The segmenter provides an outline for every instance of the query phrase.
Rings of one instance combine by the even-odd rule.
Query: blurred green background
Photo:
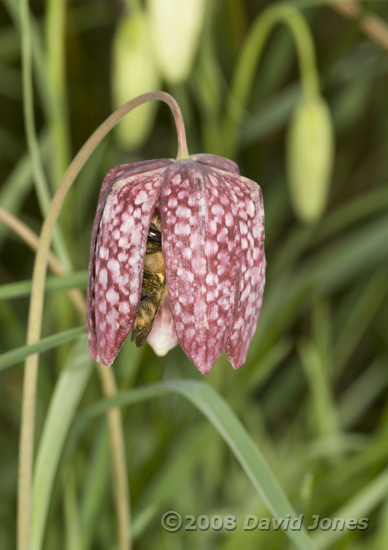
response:
[[[159,359],[147,345],[139,350],[127,341],[113,366],[120,392],[162,381],[193,379],[211,385],[236,413],[263,454],[298,514],[303,513],[307,526],[312,516],[369,518],[367,530],[312,531],[318,548],[384,549],[388,547],[388,347],[388,25],[387,2],[352,3],[351,16],[327,2],[286,2],[304,17],[312,36],[321,91],[330,109],[335,143],[335,157],[323,212],[314,222],[306,223],[293,210],[288,176],[291,159],[286,154],[287,129],[303,94],[295,42],[287,24],[276,25],[263,44],[262,54],[247,85],[247,95],[242,103],[233,92],[233,79],[257,18],[276,3],[250,0],[200,1],[142,0],[31,1],[30,12],[35,127],[44,174],[38,185],[27,146],[23,109],[27,104],[28,72],[23,78],[20,7],[16,0],[2,0],[0,7],[0,205],[39,234],[48,202],[68,165],[85,140],[115,107],[137,94],[154,89],[169,91],[179,103],[185,120],[190,153],[226,154],[238,162],[242,174],[258,182],[263,190],[266,218],[267,280],[261,317],[245,366],[235,372],[223,356],[204,380],[178,347]],[[284,549],[291,545],[283,531],[201,530],[166,533],[159,523],[164,512],[175,509],[182,515],[235,515],[240,525],[246,514],[272,517],[221,436],[189,402],[173,394],[122,408],[132,511],[134,548],[205,549]],[[116,164],[176,155],[176,138],[172,117],[165,105],[154,103],[128,116],[94,153],[67,198],[59,222],[59,235],[53,249],[72,276],[58,279],[49,274],[42,331],[44,337],[83,325],[66,293],[69,286],[85,290],[91,228],[100,185],[107,170]],[[79,434],[71,427],[56,471],[42,548],[117,549],[109,444],[104,416],[90,420]],[[25,344],[29,299],[29,287],[33,266],[34,252],[0,221],[0,354]],[[21,361],[0,373],[0,549],[15,549],[17,467],[23,370]],[[59,375],[68,367],[85,369],[76,412],[102,399],[98,379],[88,357],[85,337],[41,353],[37,408],[37,451]],[[310,176],[301,186],[315,185]],[[237,132],[234,141],[225,127]],[[306,144],[306,164],[311,144]]]

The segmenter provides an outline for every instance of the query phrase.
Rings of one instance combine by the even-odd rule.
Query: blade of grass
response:
[[[131,550],[132,546],[131,540],[131,522],[130,503],[129,484],[128,480],[124,434],[121,412],[118,408],[112,408],[107,415],[107,423],[109,431],[111,450],[112,478],[113,492],[115,498],[116,512],[116,519],[118,539],[118,546],[119,550]],[[116,380],[114,376],[113,371],[100,363],[96,363],[103,393],[107,397],[114,397],[117,393]]]
[[[311,396],[311,407],[314,412],[315,430],[317,435],[323,436],[334,435],[339,431],[339,425],[336,410],[329,385],[328,374],[322,357],[318,350],[312,341],[304,340],[299,344],[299,354],[306,376],[310,390]]]
[[[274,275],[280,273],[285,269],[289,267],[304,251],[316,246],[326,239],[346,229],[352,225],[361,221],[371,215],[375,215],[388,208],[388,185],[383,185],[376,189],[350,200],[343,205],[337,208],[328,214],[319,226],[315,228],[303,227],[295,230],[285,242],[278,256],[270,267]]]
[[[359,519],[364,518],[368,519],[368,515],[382,502],[386,500],[388,489],[388,469],[385,469],[343,506],[334,513],[333,517],[342,518],[355,518]],[[318,532],[312,536],[313,541],[317,550],[323,550],[327,548],[333,548],[334,544],[348,533],[347,529],[341,530],[329,529],[331,530]]]
[[[21,74],[19,70],[0,63],[0,95],[10,98],[12,100],[19,100],[22,96]],[[21,145],[19,140],[15,139],[13,135],[2,128],[0,131],[0,143],[2,151],[2,155],[7,157],[11,160],[16,160],[20,153]]]
[[[287,337],[280,339],[277,344],[271,347],[266,354],[253,364],[246,371],[246,382],[244,382],[244,386],[235,390],[245,392],[248,387],[250,392],[263,386],[273,373],[274,371],[281,362],[285,360],[292,347],[292,342]],[[240,399],[243,399],[243,394],[241,394]]]
[[[80,327],[74,328],[60,332],[60,333],[46,337],[35,343],[21,346],[10,351],[0,355],[0,372],[20,362],[30,355],[37,353],[41,353],[57,347],[63,343],[71,341],[86,333],[86,327],[82,326]]]
[[[379,517],[380,521],[378,523],[376,527],[376,532],[371,542],[371,547],[378,549],[384,549],[388,547],[388,500],[386,500],[382,507],[381,511],[379,513]]]
[[[0,302],[0,308],[1,346],[1,351],[5,352],[4,347],[6,343],[8,349],[11,349],[24,343],[25,335],[25,328],[21,321],[19,316],[16,312],[13,304],[5,302]]]
[[[220,115],[222,106],[221,91],[221,86],[223,79],[222,72],[215,51],[213,41],[213,36],[212,13],[214,6],[208,3],[206,5],[207,14],[204,19],[204,27],[202,31],[202,37],[197,69],[194,73],[193,83],[194,97],[198,103],[202,116],[204,126],[203,133],[204,148],[209,152],[217,154],[220,142]]]
[[[34,66],[34,71],[36,75],[38,89],[43,109],[48,105],[48,99],[44,61],[43,47],[37,23],[30,12],[29,16],[31,23],[31,53]],[[20,36],[23,32],[22,27],[22,16],[19,8],[20,6],[19,2],[15,2],[14,0],[2,0],[3,5],[5,6]]]
[[[388,384],[388,372],[386,367],[388,363],[388,356],[379,357],[358,376],[353,383],[342,395],[339,404],[339,414],[342,426],[348,428],[354,425],[365,413],[372,404],[382,393],[386,392]]]
[[[0,203],[3,209],[17,216],[26,197],[32,185],[32,168],[29,154],[25,154],[18,162],[3,184],[0,193]],[[47,158],[49,142],[47,133],[44,131],[39,140],[39,147],[44,161]],[[0,228],[0,247],[7,233],[7,229],[1,223]]]
[[[87,285],[87,271],[80,271],[61,276],[52,276],[47,278],[46,291],[56,291],[67,290],[77,288],[85,290]],[[0,286],[0,300],[18,298],[24,297],[30,295],[32,282],[30,281],[18,281],[20,282],[11,283]]]
[[[39,246],[39,238],[30,228],[11,214],[0,207],[0,221],[7,225],[20,237],[25,241],[27,245],[34,250],[37,250]],[[69,293],[70,297],[81,316],[82,317],[85,313],[85,302],[83,296],[79,290],[71,290]],[[47,262],[52,271],[58,275],[63,275],[65,272],[61,264],[53,253],[48,252]]]
[[[30,10],[28,0],[20,0],[20,18],[22,57],[23,97],[23,107],[27,144],[32,164],[34,181],[36,187],[36,191],[42,214],[45,215],[48,211],[51,199],[49,190],[49,186],[44,172],[36,132],[34,109],[33,82],[32,77],[31,46]],[[53,236],[53,244],[60,260],[66,271],[70,271],[72,266],[65,244],[63,237],[56,226]]]
[[[205,450],[211,443],[214,434],[208,425],[200,426],[190,430],[186,435],[177,442],[165,463],[159,468],[155,478],[151,480],[140,496],[136,509],[134,510],[133,531],[133,535],[134,539],[138,538],[144,531],[149,523],[163,504],[167,504],[173,495],[182,490],[182,485],[189,479],[198,463],[199,456],[204,448]]]
[[[55,388],[45,422],[37,454],[33,480],[31,531],[31,547],[35,549],[41,548],[56,471],[68,430],[85,388],[92,370],[92,366],[88,350],[86,338],[82,337],[74,346],[67,363],[61,373]],[[85,331],[83,327],[81,333]]]
[[[64,499],[65,537],[65,543],[64,550],[83,550],[82,543],[82,530],[79,519],[80,518],[77,498],[76,485],[76,477],[74,468],[68,468],[64,476]]]
[[[384,426],[374,434],[368,437],[368,440],[361,450],[357,453],[347,456],[346,460],[340,461],[337,464],[333,463],[330,471],[330,475],[323,476],[323,478],[317,481],[314,492],[313,498],[312,509],[322,508],[328,510],[335,509],[339,492],[346,494],[346,491],[354,494],[356,487],[360,489],[365,485],[365,480],[369,479],[371,473],[381,470],[386,467],[388,455],[387,439],[388,433],[387,427]]]
[[[291,271],[277,278],[273,283],[268,285],[266,291],[258,327],[251,345],[249,354],[255,355],[270,347],[276,341],[296,315],[312,298],[311,288],[321,292],[329,292],[342,287],[364,272],[372,270],[386,261],[388,254],[388,217],[382,216],[355,230],[349,235],[339,240],[311,259],[306,261],[297,272]]]
[[[159,397],[171,392],[180,394],[191,402],[213,425],[226,442],[270,511],[275,517],[284,518],[289,513],[291,518],[296,518],[297,515],[277,481],[270,468],[244,427],[224,399],[210,386],[204,383],[188,381],[173,381],[152,385],[121,393],[112,399],[106,400],[91,406],[77,416],[76,422],[84,422],[104,412],[111,407],[121,407],[155,397]],[[304,528],[299,531],[290,530],[285,533],[297,548],[310,550],[314,547]]]
[[[67,85],[65,71],[66,62],[65,55],[65,32],[66,0],[49,0],[46,4],[46,12],[45,23],[47,50],[46,60],[47,78],[47,84],[50,101],[48,107],[48,120],[50,129],[51,141],[51,162],[52,186],[54,190],[59,183],[70,161],[69,142],[69,135],[67,115],[66,92]]]
[[[324,253],[316,257],[312,262],[308,262],[305,268],[305,275],[322,290],[339,288],[347,281],[359,276],[360,273],[374,269],[376,266],[384,263],[388,250],[386,246],[388,235],[388,216],[383,216],[358,229],[348,236],[339,241]]]
[[[285,125],[297,103],[300,98],[300,86],[295,83],[280,91],[265,100],[260,107],[242,122],[239,132],[239,142],[241,148],[246,148],[260,141],[273,132],[280,129]]]
[[[80,519],[82,527],[82,549],[89,549],[95,537],[96,528],[103,499],[105,498],[107,486],[110,479],[109,462],[110,458],[109,447],[109,437],[106,429],[106,425],[102,424],[92,449],[91,458],[89,462],[86,475],[82,485],[82,499],[80,503]]]
[[[346,304],[349,308],[346,313],[337,323],[337,336],[333,350],[333,355],[336,366],[336,370],[339,375],[342,371],[367,331],[370,324],[380,309],[388,293],[388,287],[387,283],[388,273],[386,269],[381,269],[372,275],[369,281],[359,290],[359,294],[356,299],[351,303]]]
[[[0,59],[1,63],[9,63],[13,61],[17,58],[20,53],[20,45],[19,38],[16,33],[13,25],[6,26],[4,24],[2,27],[2,31],[0,35]]]
[[[34,250],[38,249],[39,240],[38,236],[26,225],[14,216],[5,210],[0,206],[0,221],[7,226],[23,240],[28,246]],[[55,272],[60,275],[64,273],[64,271],[61,264],[53,254],[49,251],[48,259],[48,263],[51,269]]]

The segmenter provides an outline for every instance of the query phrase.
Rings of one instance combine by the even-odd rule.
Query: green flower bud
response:
[[[334,154],[334,143],[332,123],[329,109],[323,98],[317,96],[312,98],[302,100],[294,111],[287,138],[287,164],[289,185],[292,205],[296,215],[301,221],[309,223],[318,220],[325,209],[329,195],[330,183]]]
[[[165,79],[171,84],[176,84],[185,80],[189,74],[198,45],[204,14],[205,4],[204,0],[148,0],[149,13],[151,18],[152,36],[154,40],[155,55],[159,70]]]
[[[152,48],[150,44],[150,26],[148,16],[140,11],[136,11],[129,16],[122,19],[117,27],[113,42],[113,62],[112,87],[114,108],[118,107],[130,99],[143,93],[159,88],[160,79],[154,62]],[[148,102],[128,114],[119,124],[117,128],[117,138],[122,146],[129,149],[141,146],[147,138],[151,130],[154,114],[157,106],[156,102]]]

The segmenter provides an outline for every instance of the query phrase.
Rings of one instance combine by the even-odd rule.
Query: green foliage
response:
[[[226,153],[239,163],[242,174],[261,183],[266,211],[267,280],[262,312],[246,365],[234,372],[223,356],[204,380],[178,347],[160,359],[147,346],[138,349],[126,341],[114,365],[119,391],[115,398],[105,401],[88,356],[84,330],[66,292],[71,289],[85,290],[91,227],[100,184],[108,168],[123,162],[175,156],[176,140],[168,109],[158,104],[149,139],[141,147],[134,133],[137,151],[125,151],[116,133],[107,138],[79,176],[60,216],[53,247],[70,274],[47,277],[42,340],[35,346],[24,345],[34,254],[0,221],[0,531],[0,549],[16,548],[15,521],[20,414],[23,372],[18,364],[29,354],[41,351],[38,389],[32,525],[33,548],[117,549],[110,446],[104,412],[117,405],[123,416],[132,512],[132,536],[135,548],[272,549],[294,548],[381,549],[387,548],[388,376],[388,266],[387,51],[360,30],[359,19],[347,20],[327,3],[223,1],[208,2],[195,25],[202,25],[199,37],[191,36],[190,54],[177,78],[160,69],[161,86],[178,100],[184,115],[190,152]],[[2,0],[0,14],[0,137],[1,205],[38,233],[65,163],[112,110],[113,46],[118,30],[140,9],[148,18],[151,2],[127,0],[124,14],[115,2],[102,1],[31,3],[33,13],[24,13],[31,26],[33,86],[20,55],[26,56],[26,37],[21,36],[18,2]],[[292,114],[309,85],[317,92],[317,81],[333,121],[335,152],[330,185],[326,183],[321,219],[306,227],[294,217],[287,182],[286,138]],[[244,516],[283,517],[304,514],[304,528],[311,524],[313,514],[326,518],[368,518],[368,529],[307,530],[243,530]],[[184,515],[236,516],[235,530],[196,529],[167,533],[161,526],[161,516],[170,509]],[[139,59],[159,58],[171,45],[157,53],[154,37],[141,35]],[[368,2],[364,7],[388,21],[388,8],[385,2]],[[304,62],[299,58],[306,42],[311,41]],[[27,109],[27,133],[22,127],[22,110]],[[303,176],[303,156],[299,149],[298,169]],[[131,90],[131,73],[121,76]]]

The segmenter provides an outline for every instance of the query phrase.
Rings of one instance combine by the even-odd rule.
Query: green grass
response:
[[[286,2],[287,6],[299,7],[315,51],[316,69],[304,66],[304,82],[312,69],[331,111],[335,140],[335,159],[326,211],[313,225],[302,225],[292,211],[287,181],[286,136],[292,112],[306,89],[302,86],[297,51],[287,23],[271,28],[258,53],[251,34],[262,11],[275,3],[239,1],[206,2],[199,39],[188,73],[179,83],[160,75],[164,90],[176,97],[184,115],[190,153],[228,153],[238,162],[242,174],[260,183],[263,191],[266,215],[267,280],[262,311],[245,367],[235,372],[223,355],[206,379],[200,375],[178,346],[163,358],[156,357],[148,346],[138,349],[126,341],[113,367],[119,392],[112,398],[104,399],[95,365],[89,358],[84,325],[75,312],[67,292],[75,288],[85,292],[91,229],[100,185],[108,168],[121,163],[176,155],[176,140],[171,115],[160,104],[146,143],[128,152],[113,131],[81,172],[63,207],[52,246],[70,273],[64,276],[47,276],[41,341],[25,346],[34,255],[21,240],[0,222],[0,549],[16,548],[17,473],[23,376],[22,360],[40,351],[32,488],[31,543],[34,550],[57,548],[91,550],[119,548],[110,438],[105,417],[109,410],[121,411],[131,505],[131,534],[134,549],[182,548],[211,550],[313,548],[342,550],[385,549],[388,544],[388,477],[387,472],[388,366],[388,192],[387,129],[388,51],[362,32],[357,19],[347,20],[326,2]],[[49,202],[67,164],[99,124],[112,112],[111,95],[113,68],[111,44],[122,14],[114,2],[34,2],[23,15],[18,2],[2,0],[0,12],[0,73],[10,79],[0,86],[0,140],[1,206],[39,234]],[[237,529],[184,529],[172,534],[162,528],[161,517],[171,509],[184,516],[235,516]],[[303,530],[243,530],[245,516],[286,518],[303,515]],[[367,529],[307,530],[315,514],[323,518],[367,518]],[[356,3],[364,10],[388,22],[388,2],[372,1]],[[157,47],[150,36],[146,39],[151,56]],[[132,10],[148,4],[126,0]]]

